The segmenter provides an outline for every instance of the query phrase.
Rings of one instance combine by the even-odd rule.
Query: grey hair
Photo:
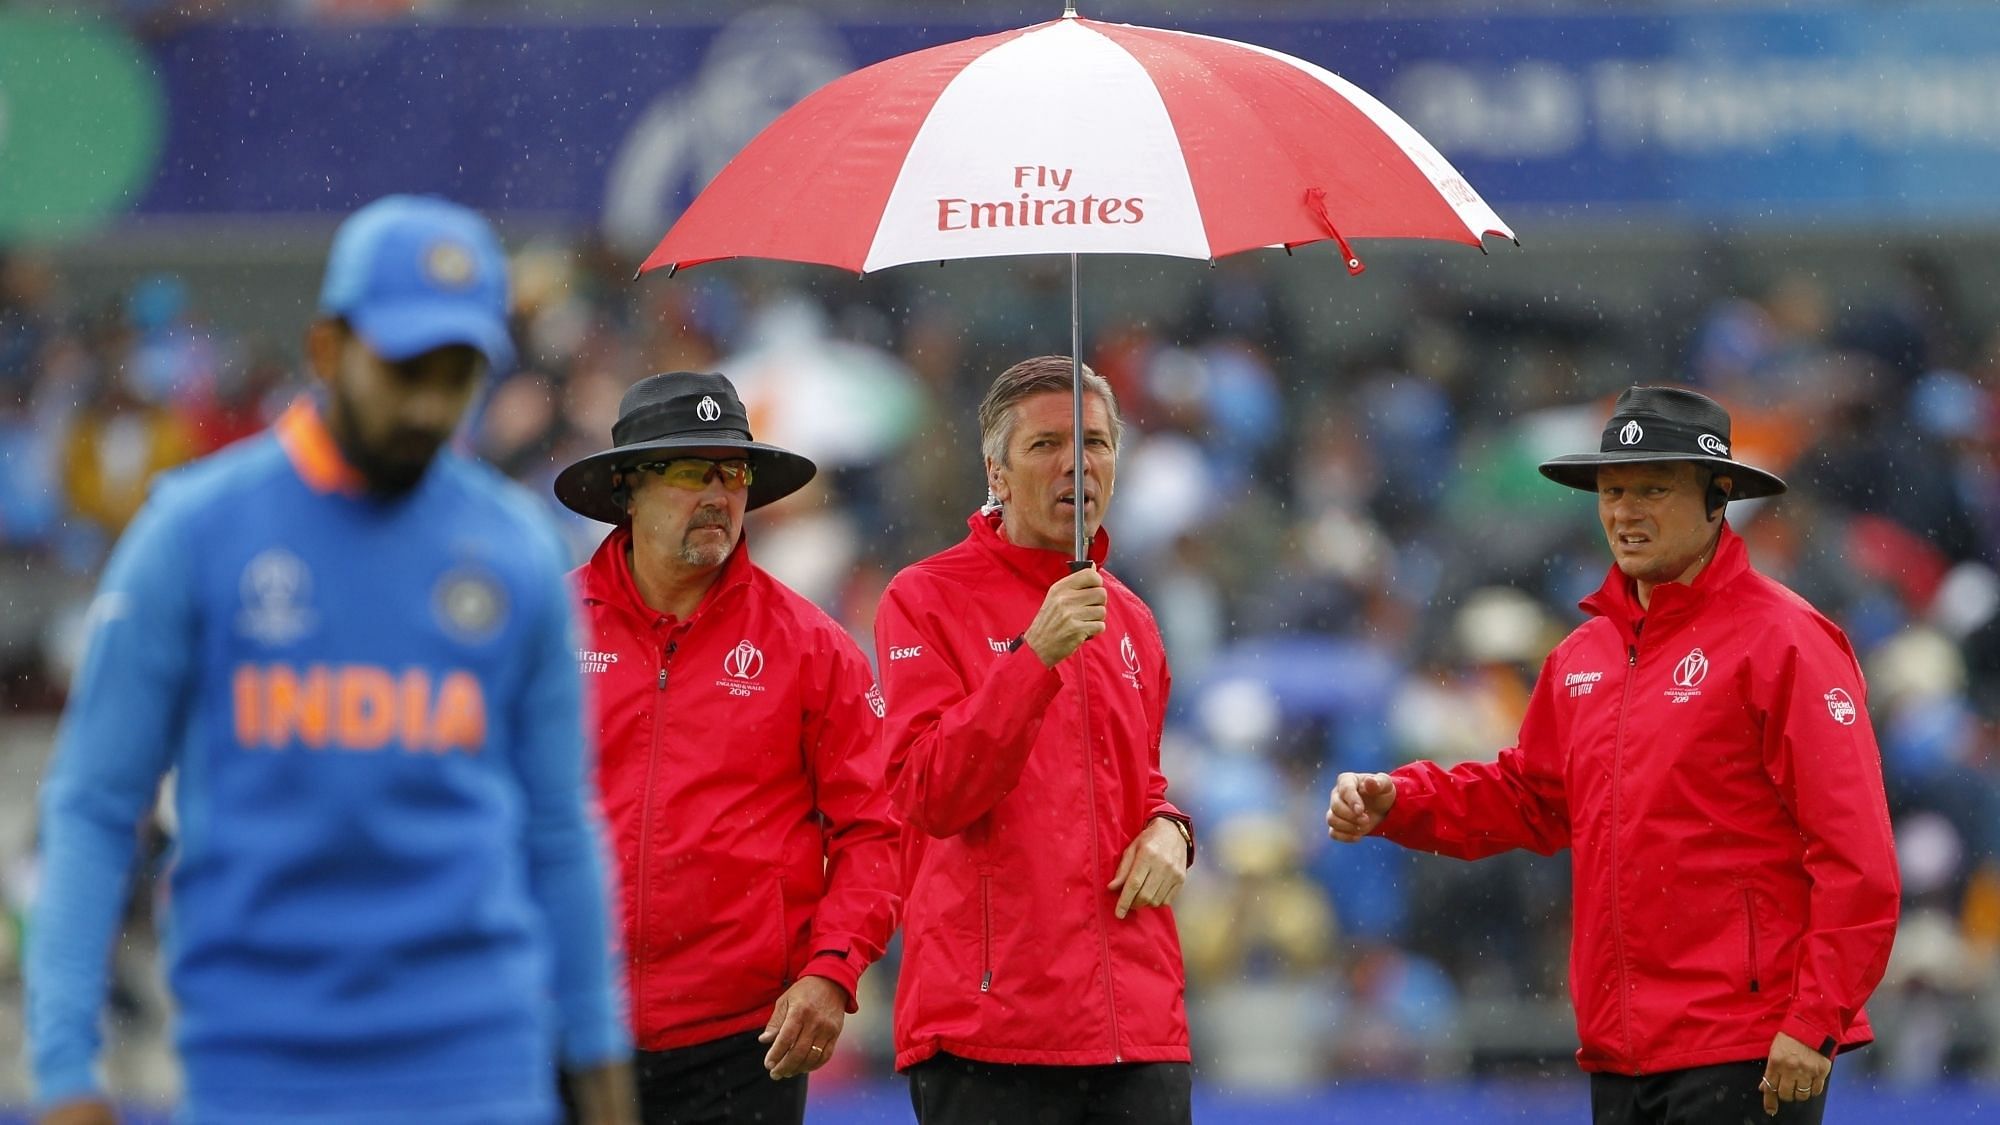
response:
[[[1004,371],[995,380],[977,411],[981,432],[981,451],[984,458],[996,464],[1005,465],[1018,414],[1017,405],[1029,397],[1051,391],[1069,392],[1072,388],[1073,360],[1070,356],[1045,355],[1018,362]],[[1123,423],[1115,395],[1108,381],[1086,365],[1082,368],[1082,382],[1086,391],[1097,396],[1104,402],[1111,425],[1111,437],[1114,454],[1122,442]]]

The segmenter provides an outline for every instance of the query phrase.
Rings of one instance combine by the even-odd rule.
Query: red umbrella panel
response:
[[[784,113],[750,142],[699,195],[643,264],[641,272],[740,257],[819,263],[864,273],[906,263],[1024,254],[1072,255],[1072,356],[1081,352],[1076,254],[1133,253],[1208,259],[1256,248],[1335,240],[1351,274],[1364,268],[1348,240],[1359,238],[1437,239],[1479,246],[1487,234],[1513,239],[1512,232],[1434,147],[1384,104],[1332,72],[1289,55],[1226,39],[1066,17],[1042,25],[966,40],[895,57],[835,80]],[[1076,429],[1081,434],[1081,361],[1077,359]],[[1082,511],[1078,509],[1075,557],[1084,558]]]
[[[1141,253],[1207,259],[1255,248],[1374,237],[1438,239],[1476,245],[1488,234],[1512,239],[1512,231],[1429,143],[1377,99],[1323,68],[1275,51],[1219,38],[1066,17],[1043,25],[961,41],[893,58],[835,80],[782,115],[749,143],[697,198],[647,260],[643,271],[743,256],[813,262],[864,272],[912,262],[1037,253]]]

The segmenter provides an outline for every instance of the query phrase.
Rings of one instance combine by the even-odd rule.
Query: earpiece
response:
[[[1711,477],[1706,493],[1705,500],[1708,518],[1712,521],[1724,507],[1729,499],[1728,489],[1723,486],[1718,478]]]

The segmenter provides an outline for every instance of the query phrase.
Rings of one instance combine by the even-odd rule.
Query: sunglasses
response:
[[[670,460],[641,463],[630,466],[626,471],[634,473],[651,473],[658,476],[669,486],[688,491],[701,491],[712,480],[719,479],[726,491],[743,491],[753,482],[753,469],[748,459],[736,458],[719,460],[699,457],[683,457]]]

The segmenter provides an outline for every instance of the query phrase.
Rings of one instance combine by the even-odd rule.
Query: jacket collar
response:
[[[364,482],[358,471],[344,458],[324,419],[321,408],[313,394],[306,394],[298,398],[274,423],[273,428],[277,441],[297,475],[313,491],[324,494],[360,495],[364,490]]]
[[[1670,620],[1693,612],[1741,575],[1750,570],[1746,547],[1725,519],[1714,556],[1690,584],[1664,583],[1654,587],[1650,609],[1640,605],[1632,582],[1613,563],[1601,587],[1578,604],[1586,613],[1608,617],[1630,635],[1635,623],[1643,618]]]
[[[648,605],[641,596],[631,569],[629,553],[632,534],[629,525],[616,528],[602,542],[583,569],[582,592],[585,599],[610,605],[644,621],[652,622],[666,620],[666,616]],[[754,569],[749,554],[747,533],[725,561],[717,580],[704,595],[690,619],[699,615],[726,592],[750,582]]]
[[[991,512],[981,509],[968,518],[971,542],[1005,566],[1039,588],[1045,588],[1070,573],[1071,556],[1066,552],[1014,545],[1001,534],[1002,514],[996,510]],[[1091,540],[1086,554],[1101,569],[1109,549],[1109,533],[1102,526]]]

